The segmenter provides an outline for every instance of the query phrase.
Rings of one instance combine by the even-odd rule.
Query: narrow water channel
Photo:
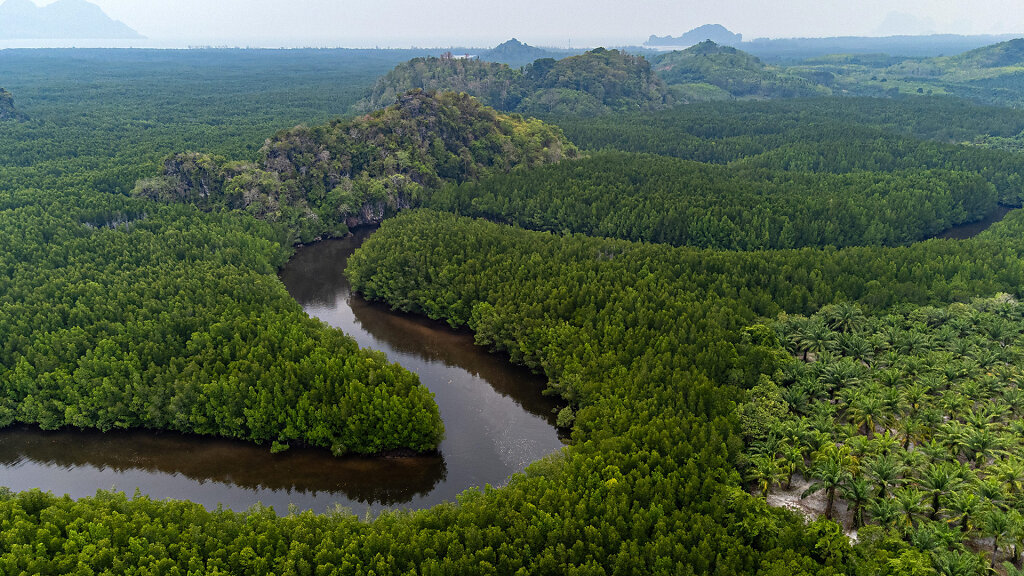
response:
[[[321,512],[340,505],[360,514],[385,507],[425,507],[454,499],[462,490],[487,484],[500,485],[531,462],[561,448],[554,424],[555,401],[541,394],[543,380],[473,345],[471,335],[425,319],[395,313],[352,294],[343,272],[348,257],[373,230],[362,230],[352,237],[301,248],[279,275],[287,288],[309,314],[345,331],[364,347],[376,349],[419,375],[421,382],[434,392],[447,432],[437,456],[387,459],[334,458],[324,450],[293,450],[273,456],[268,449],[241,442],[142,432],[45,432],[33,427],[16,427],[0,432],[0,485],[18,491],[38,488],[75,497],[91,496],[99,489],[115,489],[132,494],[136,490],[155,499],[189,499],[214,509],[218,504],[241,511],[259,502],[284,514],[290,505]]]
[[[978,221],[966,224],[955,226],[935,236],[935,238],[944,239],[953,239],[962,240],[971,238],[986,230],[994,224],[999,222],[1010,212],[1015,209],[1002,205],[998,205],[995,210],[984,218]]]

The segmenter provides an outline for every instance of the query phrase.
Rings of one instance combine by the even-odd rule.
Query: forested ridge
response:
[[[262,147],[258,163],[233,162],[211,154],[179,153],[164,160],[164,176],[140,181],[132,194],[161,201],[191,203],[208,210],[216,207],[243,210],[257,218],[275,222],[292,233],[292,242],[308,242],[319,237],[344,235],[351,226],[379,223],[382,219],[419,202],[424,192],[447,182],[458,182],[575,157],[578,150],[557,129],[538,120],[502,115],[465,94],[427,92],[416,90],[403,94],[396,105],[350,120],[337,120],[315,127],[300,126],[277,134]]]
[[[672,104],[672,98],[645,58],[621,51],[598,48],[579,55],[560,59],[540,58],[518,70],[506,65],[472,59],[438,58],[418,58],[399,65],[375,83],[369,94],[357,104],[356,111],[366,111],[391,105],[401,94],[414,89],[466,92],[499,110],[530,115],[567,114],[586,116],[603,115],[617,111],[662,109]]]
[[[721,237],[744,251],[668,245],[641,234],[671,231],[640,218],[651,186],[655,199],[727,210],[730,195],[766,213],[780,206],[751,203],[762,188],[787,201],[791,214],[850,196],[894,211],[871,216],[902,244],[922,237],[902,228],[922,197],[935,201],[935,222],[976,215],[996,201],[1019,204],[1014,153],[959,143],[1012,135],[1020,113],[922,98],[906,102],[859,99],[704,105],[659,113],[559,119],[569,138],[538,122],[538,130],[589,149],[618,148],[582,159],[512,172],[480,170],[478,184],[438,176],[423,202],[453,202],[447,209],[553,231],[536,231],[434,210],[407,210],[385,222],[350,260],[350,279],[368,298],[474,330],[476,341],[548,376],[550,389],[568,402],[558,421],[572,427],[571,447],[531,465],[500,489],[468,490],[453,504],[359,520],[344,512],[278,515],[259,507],[240,513],[103,492],[78,501],[37,492],[0,492],[0,572],[7,574],[384,574],[698,574],[829,575],[980,574],[989,564],[1015,560],[1014,484],[1002,479],[1002,497],[986,471],[1020,440],[1008,411],[991,417],[995,430],[985,453],[971,429],[1015,388],[1007,365],[1016,357],[1023,263],[1024,216],[1017,212],[970,241],[930,240],[902,246],[808,247],[781,250],[736,228]],[[334,94],[317,89],[323,77],[284,65],[248,64],[217,53],[219,65],[238,74],[226,84],[208,83],[218,66],[131,59],[132,53],[60,66],[33,54],[0,61],[36,83],[24,101],[32,120],[0,127],[0,232],[8,249],[0,257],[0,377],[6,418],[99,427],[148,426],[299,444],[362,452],[386,451],[395,437],[410,446],[441,431],[436,409],[414,376],[306,316],[273,276],[310,219],[256,218],[256,211],[236,210],[209,185],[230,171],[270,160],[292,176],[286,193],[304,195],[330,180],[316,138],[351,121],[282,132],[261,152],[257,144],[281,125],[319,125],[350,106],[361,91],[344,84]],[[808,420],[802,454],[807,477],[815,479],[839,441],[861,442],[864,467],[883,454],[877,437],[862,442],[847,424],[889,376],[905,400],[915,378],[931,377],[924,428],[958,456],[903,471],[900,492],[920,495],[916,509],[897,517],[865,509],[865,527],[852,542],[837,523],[767,506],[759,465],[783,467],[784,451],[763,445],[749,415],[765,398],[780,421]],[[157,176],[168,160],[194,163],[188,180],[156,182],[161,201],[128,195],[136,179]],[[554,207],[591,205],[625,208],[632,230],[603,213],[568,219]],[[61,101],[82,66],[106,68],[111,78]],[[669,183],[687,177],[719,187],[724,197],[700,199]],[[261,96],[261,74],[293,81],[269,103]],[[935,425],[942,393],[964,426]],[[930,464],[953,481],[944,491],[921,483]],[[860,380],[831,384],[836,368],[854,363]],[[113,104],[126,76],[136,79],[124,109]],[[833,320],[842,302],[855,320],[848,331]],[[494,116],[466,97],[452,97],[485,120]],[[344,81],[366,87],[384,65]],[[179,65],[198,69],[172,88]],[[856,196],[868,182],[889,193]],[[838,468],[836,502],[849,471]],[[969,344],[955,350],[956,333]]]
[[[739,98],[789,98],[831,95],[831,90],[812,81],[778,68],[770,68],[754,56],[736,48],[718,45],[708,39],[683,50],[668,52],[653,59],[653,70],[681,101],[697,101]]]

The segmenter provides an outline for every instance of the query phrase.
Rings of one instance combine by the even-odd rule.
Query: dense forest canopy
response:
[[[713,248],[745,250],[812,246],[897,245],[926,239],[953,226],[980,219],[992,212],[997,202],[996,188],[977,173],[939,170],[859,171],[836,174],[791,170],[738,163],[723,166],[649,155],[602,153],[586,159],[533,170],[495,176],[478,182],[447,186],[430,196],[424,205],[469,216],[478,216],[540,230],[569,230],[592,235]]]
[[[414,375],[372,352],[358,350],[353,340],[308,318],[275,278],[289,251],[278,242],[282,231],[266,224],[204,214],[185,206],[165,206],[124,196],[134,179],[150,170],[151,163],[194,138],[213,137],[232,152],[247,149],[234,135],[250,140],[268,131],[267,117],[302,116],[320,105],[299,94],[267,104],[228,127],[221,122],[225,110],[242,103],[229,78],[212,90],[205,76],[218,68],[209,62],[175,90],[205,89],[206,107],[196,111],[189,99],[174,95],[166,81],[192,58],[148,53],[112,53],[110,61],[91,51],[72,61],[43,50],[4,58],[5,75],[37,77],[25,100],[34,117],[28,122],[5,123],[0,133],[0,228],[3,239],[0,290],[0,423],[30,422],[48,429],[66,426],[103,429],[149,428],[238,438],[283,448],[293,444],[316,446],[343,453],[376,453],[396,449],[431,450],[439,443],[444,429],[432,397]],[[130,89],[119,79],[78,87],[80,73],[91,67],[103,68],[110,77],[133,77]],[[375,74],[373,66],[351,69],[345,82]],[[317,80],[299,73],[294,78],[297,86],[316,86]],[[257,78],[268,62],[255,58],[249,64]],[[142,120],[167,113],[179,120],[165,123]],[[294,63],[289,54],[277,63],[279,73]],[[231,57],[211,53],[223,66]],[[247,55],[232,63],[245,68]]]
[[[296,241],[348,224],[331,195],[343,178],[397,186],[432,206],[389,217],[350,261],[349,278],[368,298],[474,330],[476,341],[542,373],[567,404],[557,419],[572,429],[571,447],[533,464],[501,489],[468,490],[456,503],[360,521],[344,513],[278,515],[259,507],[242,514],[103,492],[81,501],[35,492],[0,492],[0,573],[493,574],[976,574],[1006,559],[1018,571],[1020,488],[1011,451],[1021,440],[1012,416],[1024,267],[1024,216],[1018,211],[970,241],[918,240],[935,228],[981,215],[994,201],[1020,206],[1019,157],[990,139],[1016,137],[1024,126],[1022,113],[939,98],[874,100],[848,98],[709,104],[591,118],[545,115],[559,126],[498,114],[465,95],[409,93],[399,105],[355,120],[338,119],[396,59],[390,52],[359,59],[346,52],[164,54],[40,51],[0,59],[0,73],[32,119],[0,124],[0,421],[32,421],[44,427],[161,428],[363,453],[433,447],[443,430],[431,397],[410,373],[306,316],[274,276]],[[653,86],[640,61],[613,50],[524,70],[570,93],[601,88],[601,106]],[[867,524],[852,542],[837,523],[768,506],[760,494],[776,490],[788,465]],[[922,420],[911,441],[930,462],[899,461],[898,484],[878,485],[873,469],[905,452],[902,429],[892,435],[864,420],[874,404],[873,424],[910,409]],[[675,218],[658,221],[672,206],[728,215],[737,202],[749,208],[714,242],[690,242]],[[810,231],[818,220],[837,224],[823,236],[780,250],[768,215],[785,214],[794,227]],[[879,235],[866,246],[835,248],[867,221]],[[796,453],[750,423],[783,431]],[[617,75],[625,61],[641,76]],[[570,140],[593,153],[580,160]]]
[[[831,173],[880,172],[925,169],[977,172],[996,187],[999,203],[1020,207],[1024,195],[1022,156],[1000,144],[989,146],[991,140],[1001,140],[1024,129],[1024,115],[1021,111],[976,105],[949,98],[926,98],[906,100],[843,99],[698,104],[655,113],[638,114],[616,121],[564,117],[555,119],[569,138],[585,149],[613,148],[624,151],[650,153],[713,163],[733,163],[738,167]]]

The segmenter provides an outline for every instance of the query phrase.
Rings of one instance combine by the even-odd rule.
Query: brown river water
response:
[[[555,400],[541,394],[545,380],[473,345],[472,335],[420,317],[396,313],[352,294],[343,272],[348,257],[374,230],[364,228],[351,237],[301,248],[279,274],[282,282],[308,313],[344,331],[364,347],[384,351],[389,359],[414,372],[435,395],[447,433],[436,456],[402,458],[334,458],[325,450],[295,449],[273,456],[268,448],[234,441],[184,436],[170,433],[61,431],[49,432],[21,425],[0,432],[0,485],[19,491],[36,488],[77,497],[93,495],[99,489],[141,493],[155,499],[189,499],[212,509],[219,505],[241,511],[257,503],[273,506],[278,513],[286,513],[290,505],[322,512],[340,505],[360,515],[387,507],[422,508],[453,499],[464,490],[489,484],[497,487],[528,464],[562,447],[554,425]]]

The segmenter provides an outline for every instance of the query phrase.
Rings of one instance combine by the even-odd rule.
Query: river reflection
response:
[[[190,499],[211,508],[219,504],[240,511],[260,502],[284,513],[290,505],[322,511],[341,505],[361,514],[370,507],[424,507],[451,500],[462,490],[486,484],[501,485],[512,474],[561,446],[554,425],[555,401],[541,394],[544,380],[472,345],[472,335],[421,318],[395,313],[352,294],[343,273],[348,256],[373,230],[362,230],[352,237],[301,248],[280,274],[287,289],[308,313],[344,330],[364,347],[376,349],[419,375],[421,382],[434,392],[447,432],[437,455],[411,458],[333,458],[327,451],[294,449],[274,456],[268,449],[241,442],[150,432],[46,432],[30,427],[16,427],[0,432],[0,484],[16,490],[39,488],[80,498],[111,487],[130,493],[136,490],[153,498]]]

